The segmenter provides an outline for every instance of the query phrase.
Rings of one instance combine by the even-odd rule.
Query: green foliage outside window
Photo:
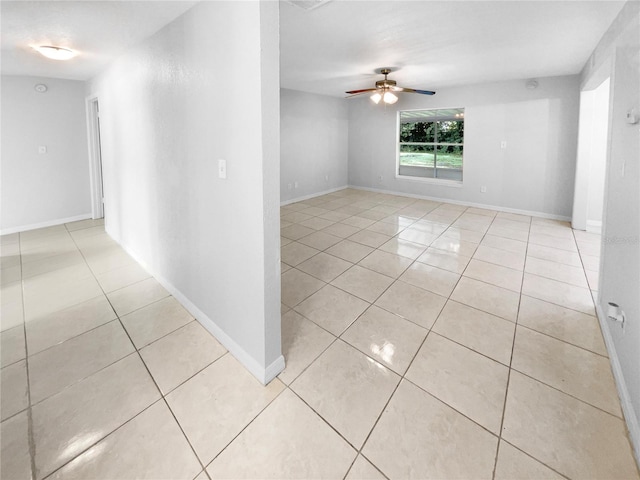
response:
[[[400,166],[418,166],[453,169],[462,169],[464,133],[463,109],[455,109],[454,118],[438,119],[439,110],[425,111],[425,116],[432,114],[434,118],[425,118],[423,122],[422,118],[411,118],[419,121],[408,121],[410,118],[402,118],[405,112],[401,112],[401,123],[399,135],[400,145]]]

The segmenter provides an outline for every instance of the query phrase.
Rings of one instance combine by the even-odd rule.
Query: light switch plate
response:
[[[227,177],[227,171],[226,160],[222,159],[218,159],[218,172],[219,178],[224,179],[228,178]]]

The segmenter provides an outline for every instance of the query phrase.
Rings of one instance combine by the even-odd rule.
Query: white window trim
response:
[[[464,174],[462,181],[446,179],[442,179],[425,177],[418,177],[406,175],[400,175],[396,169],[395,179],[400,180],[405,180],[436,185],[446,187],[463,188]],[[399,166],[396,167],[399,168]]]
[[[463,159],[462,180],[454,180],[434,178],[424,177],[418,177],[399,174],[400,163],[400,138],[399,134],[400,130],[400,120],[401,112],[418,111],[428,110],[465,109],[465,107],[436,107],[432,108],[424,108],[414,109],[398,110],[396,117],[396,127],[395,131],[396,147],[395,179],[400,180],[408,180],[412,182],[417,182],[443,186],[450,187],[459,188],[463,187],[464,179],[464,161]]]

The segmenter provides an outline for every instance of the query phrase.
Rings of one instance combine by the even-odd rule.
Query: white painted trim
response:
[[[11,227],[0,230],[0,235],[3,235],[21,232],[54,226],[67,223],[84,220],[92,218],[91,212],[86,214],[78,215],[73,217],[69,217],[65,218],[52,220],[35,224],[32,224],[15,227]]]
[[[265,372],[264,380],[262,380],[262,384],[266,385],[272,380],[278,376],[285,368],[285,359],[283,355],[280,355],[276,360],[266,367]]]
[[[290,204],[298,202],[317,197],[323,195],[332,193],[349,188],[347,185],[315,193],[293,199],[288,200],[280,202],[280,206],[284,206]]]
[[[458,188],[463,187],[464,174],[463,172],[463,180],[459,181],[457,180],[422,177],[418,177],[399,174],[400,166],[400,148],[401,144],[400,140],[401,120],[400,121],[402,112],[426,111],[447,110],[465,110],[465,107],[434,107],[432,108],[422,108],[398,110],[396,113],[396,128],[395,132],[396,142],[396,151],[395,178],[398,180],[406,180],[449,187]],[[464,155],[463,158],[463,167],[459,171],[464,172]],[[464,147],[464,137],[463,139],[463,143],[459,145]],[[440,145],[434,142],[433,142],[435,145]],[[446,141],[444,144],[447,145]],[[437,172],[437,167],[435,169]]]
[[[609,330],[609,326],[606,315],[602,311],[600,304],[596,304],[596,311],[600,324],[618,391],[624,416],[629,433],[632,447],[636,461],[640,466],[640,424],[633,408],[630,395],[624,378],[622,370],[611,334]]]
[[[395,179],[402,181],[404,180],[426,184],[438,185],[446,187],[461,188],[464,186],[462,181],[446,179],[438,178],[422,177],[418,177],[406,175],[401,175],[396,172]]]
[[[94,219],[101,218],[104,216],[104,212],[102,198],[104,194],[103,189],[101,161],[99,148],[98,131],[98,124],[94,110],[94,104],[98,102],[98,94],[91,94],[85,98],[86,115],[87,125],[87,139],[90,176],[90,185],[92,208],[92,215]]]
[[[352,189],[361,190],[394,195],[403,196],[411,198],[422,199],[471,207],[487,209],[501,212],[518,214],[563,221],[571,221],[570,217],[540,212],[531,211],[498,206],[447,199],[440,198],[387,190],[351,185],[347,186]]]
[[[586,231],[592,233],[601,234],[602,230],[602,221],[588,220],[587,219],[586,227]]]
[[[250,355],[218,326],[215,322],[199,309],[196,305],[168,280],[162,276],[157,274],[148,264],[140,259],[131,249],[119,242],[118,242],[123,249],[158,281],[165,289],[170,292],[187,311],[204,327],[253,375],[263,384],[266,385],[285,369],[285,361],[282,355],[269,365],[264,367]]]

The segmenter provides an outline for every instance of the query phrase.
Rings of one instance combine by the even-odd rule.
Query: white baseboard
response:
[[[351,185],[347,187],[353,189],[393,195],[402,196],[413,198],[453,204],[471,207],[487,209],[501,212],[518,214],[548,219],[564,221],[571,221],[571,217],[545,213],[511,208],[492,205],[461,201],[421,195],[374,188]]]
[[[601,234],[602,230],[602,222],[600,221],[587,220],[586,227],[586,231],[591,233],[600,234]]]
[[[283,206],[294,203],[317,197],[323,195],[333,193],[348,188],[347,185],[335,188],[307,195],[284,201],[282,201],[280,205]]]
[[[11,227],[0,230],[0,235],[12,234],[13,233],[22,232],[58,225],[92,218],[91,212],[86,214],[79,215],[72,217],[62,218],[39,223],[35,224],[24,225],[16,227]]]
[[[599,304],[596,304],[596,311],[600,324],[611,365],[621,402],[622,409],[631,440],[633,450],[637,464],[640,466],[640,426],[637,415],[633,408],[630,395],[626,385],[622,370],[611,334],[609,329],[610,325],[606,317]]]
[[[263,366],[250,355],[228,335],[210,318],[203,312],[187,297],[167,279],[158,274],[147,263],[143,261],[130,249],[114,238],[124,250],[144,268],[170,293],[175,297],[178,302],[212,334],[243,366],[263,384],[266,385],[285,369],[285,361],[283,356],[281,355],[269,365]]]

